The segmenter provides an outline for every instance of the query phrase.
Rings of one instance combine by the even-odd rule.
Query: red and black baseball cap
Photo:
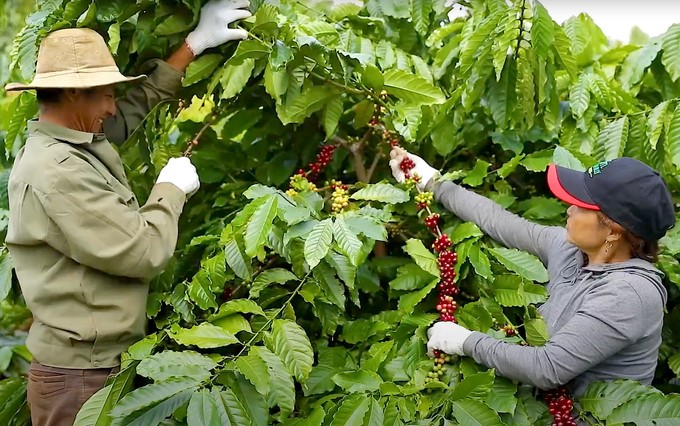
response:
[[[633,158],[623,157],[617,159],[601,162],[583,172],[551,164],[548,169],[548,185],[553,194],[562,201],[580,207],[601,212],[635,235],[646,240],[659,240],[676,223],[672,197],[664,181],[656,170]]]

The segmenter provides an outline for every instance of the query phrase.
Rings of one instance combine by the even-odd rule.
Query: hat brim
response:
[[[550,164],[548,170],[548,185],[552,193],[559,199],[569,204],[591,210],[600,210],[593,200],[588,191],[585,184],[584,172],[574,170],[552,164]]]
[[[118,70],[105,70],[107,71],[87,72],[75,72],[63,73],[41,74],[36,75],[33,81],[27,84],[15,83],[10,83],[5,86],[5,91],[16,91],[42,89],[63,89],[70,88],[83,89],[110,85],[122,83],[132,83],[146,79],[147,75],[141,75],[130,77],[123,76]]]

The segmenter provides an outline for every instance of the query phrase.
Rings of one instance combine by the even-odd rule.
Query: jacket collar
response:
[[[87,144],[105,139],[104,133],[94,133],[84,132],[68,128],[49,122],[35,120],[31,120],[27,123],[27,127],[30,134],[35,133],[40,133],[57,140],[74,144]]]

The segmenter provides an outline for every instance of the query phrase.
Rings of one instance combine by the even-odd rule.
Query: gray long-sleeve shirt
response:
[[[549,227],[533,223],[507,211],[493,201],[465,189],[449,181],[435,185],[435,197],[446,208],[465,221],[473,222],[494,239],[506,246],[526,251],[537,256],[548,269],[550,280],[547,286],[549,300],[538,308],[547,323],[551,338],[543,347],[526,347],[503,342],[479,332],[474,332],[464,343],[464,353],[484,365],[495,368],[500,375],[545,389],[554,388],[568,383],[574,396],[580,396],[593,381],[627,378],[650,384],[654,375],[661,338],[663,311],[667,295],[661,281],[663,274],[650,263],[640,259],[633,259],[620,263],[584,266],[583,252],[566,240],[566,230],[561,227]]]

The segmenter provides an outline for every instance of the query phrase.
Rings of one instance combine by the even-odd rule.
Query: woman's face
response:
[[[566,226],[567,234],[567,240],[585,252],[594,252],[599,250],[605,243],[606,239],[611,233],[610,229],[602,224],[596,211],[583,208],[572,205],[567,210],[568,217]]]

